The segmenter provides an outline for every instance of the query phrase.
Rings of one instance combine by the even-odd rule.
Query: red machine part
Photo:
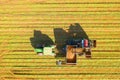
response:
[[[84,47],[88,47],[88,40],[86,38],[84,41]]]

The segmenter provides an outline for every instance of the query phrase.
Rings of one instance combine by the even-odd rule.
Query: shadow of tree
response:
[[[54,31],[55,41],[58,52],[59,53],[55,56],[57,57],[62,57],[66,55],[65,53],[66,53],[63,49],[64,46],[65,48],[66,42],[67,40],[74,39],[80,39],[78,40],[87,39],[89,40],[89,37],[88,36],[79,23],[73,23],[75,24],[71,24],[69,27],[68,31],[66,31],[61,28],[55,28]]]

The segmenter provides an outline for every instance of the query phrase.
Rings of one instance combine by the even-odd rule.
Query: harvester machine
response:
[[[68,40],[67,39],[66,44],[64,48],[66,55],[66,60],[64,61],[60,61],[62,60],[57,61],[58,66],[59,65],[63,64],[61,63],[64,62],[64,64],[76,65],[77,63],[77,55],[82,56],[80,55],[85,55],[86,58],[91,58],[91,48],[95,48],[96,46],[96,40],[82,39],[73,39],[75,38]]]

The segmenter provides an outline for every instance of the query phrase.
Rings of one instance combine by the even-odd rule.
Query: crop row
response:
[[[9,55],[22,55],[22,54],[26,55],[30,54],[28,55],[35,54],[34,52],[9,52],[4,54]],[[119,52],[92,52],[92,54],[94,54],[98,55],[96,54],[101,55],[107,54],[112,55],[112,54],[115,55],[113,54],[117,55],[118,54],[119,56]]]
[[[113,28],[113,29],[117,27],[120,28],[118,27],[119,25],[119,21],[115,22],[117,21],[113,22],[108,22],[110,23],[103,21],[105,22],[87,22],[89,23],[83,22],[81,23],[81,21],[70,21],[72,22],[68,21],[64,21],[61,23],[60,24],[61,20],[59,23],[54,21],[52,22],[45,21],[43,22],[44,21],[37,22],[33,21],[35,22],[28,22],[28,21],[19,23],[17,22],[12,21],[15,23],[13,23],[11,22],[7,24],[7,22],[1,22],[0,26],[2,26],[0,28],[2,29],[3,27],[3,29],[8,27],[8,29],[13,28],[11,29],[22,28],[44,28],[42,29],[46,28],[50,29],[48,28],[68,28],[70,25],[71,24],[78,22],[80,22],[79,24],[84,28],[89,28],[87,29],[92,28]]]
[[[119,0],[113,0],[115,1],[111,0],[108,1],[108,0],[107,1],[103,0],[98,1],[100,0],[96,0],[90,1],[88,3],[88,0],[80,1],[69,0],[63,1],[65,0],[57,1],[53,0],[45,1],[36,1],[38,0],[34,1],[29,1],[25,0],[27,1],[8,1],[6,4],[8,5],[5,5],[5,4],[6,1],[1,1],[1,3],[4,3],[3,6],[4,4],[6,8],[9,7],[13,7],[14,6],[15,7],[23,7],[23,3],[24,5],[25,3],[26,7],[31,7],[29,8],[36,7],[51,7],[49,6],[54,7],[60,7],[58,6],[65,7],[76,7],[74,6],[78,7],[79,6],[84,7],[88,6],[86,7],[98,7],[96,6],[103,7],[114,7],[119,6],[118,3],[119,5]],[[103,5],[106,4],[108,5]],[[14,5],[12,6],[10,5]]]
[[[1,49],[1,50],[5,48],[10,49],[14,49],[12,48],[18,49],[24,47],[27,51],[27,49],[31,49],[32,47],[32,43],[26,44],[19,43],[15,44],[10,44],[6,43],[6,45],[0,45]],[[94,49],[99,49],[99,48],[104,50],[104,48],[111,49],[119,49],[120,48],[119,44],[115,43],[110,43],[112,44],[108,43],[102,43],[104,44],[96,45],[98,46]],[[66,43],[56,43],[59,45],[64,46],[62,45]],[[36,44],[38,43],[33,43]],[[24,50],[23,48],[22,50]],[[1,42],[1,44],[2,44],[2,43]]]
[[[6,30],[6,29],[10,30],[9,29],[17,30],[15,29],[21,29],[19,30],[24,29],[22,30],[26,29],[30,30],[28,29],[52,29],[57,28],[68,29],[70,25],[68,24],[47,24],[41,25],[43,24],[37,25],[39,24],[32,24],[34,25],[30,24],[26,25],[25,23],[25,25],[19,24],[21,25],[13,24],[15,25],[11,25],[5,24],[7,25],[1,25],[0,29]],[[82,26],[81,24],[82,28],[88,29],[91,28],[95,29],[97,28],[100,29],[98,28],[108,29],[106,28],[110,29],[119,28],[119,24],[97,24],[93,25],[87,24],[82,24]],[[74,22],[73,21],[73,23],[74,23]]]
[[[5,47],[7,48],[3,48],[0,50],[7,50],[13,52],[34,52],[34,50],[31,46],[31,48],[20,49],[25,47],[17,48],[16,49],[17,46],[13,48],[9,48]],[[106,47],[102,48],[103,47],[99,48],[95,48],[91,50],[94,52],[120,52],[120,48],[114,47],[116,48],[109,48],[103,49]]]
[[[20,21],[21,22],[25,21],[32,22],[30,21],[40,22],[44,20],[45,21],[49,21],[50,19],[51,23],[53,20],[54,22],[57,21],[66,21],[64,22],[69,21],[76,21],[76,20],[81,22],[82,20],[86,21],[90,21],[93,22],[91,21],[97,22],[98,21],[102,22],[105,21],[103,22],[108,21],[112,21],[112,20],[116,21],[120,20],[119,16],[118,18],[114,18],[114,17],[111,19],[107,18],[109,17],[105,18],[103,17],[99,19],[98,18],[90,17],[87,19],[88,18],[83,18],[79,16],[77,17],[79,18],[73,18],[75,17],[71,18],[69,17],[63,18],[59,17],[61,18],[57,17],[53,17],[52,19],[48,17],[49,18],[44,17],[46,18],[40,18],[42,17],[37,18],[33,17],[33,18],[30,17],[26,18],[28,17],[25,18],[21,17],[18,19],[15,17],[16,18],[12,17],[1,18],[1,22],[8,22],[11,23],[9,21],[13,22],[12,21],[16,22]],[[80,18],[82,19],[79,19]]]
[[[83,16],[87,15],[85,16],[90,15],[98,16],[101,15],[112,15],[110,16],[116,15],[118,18],[120,15],[119,11],[113,11],[115,12],[109,11],[104,12],[102,11],[103,12],[98,11],[98,12],[93,11],[92,13],[92,11],[90,12],[91,11],[87,12],[83,11],[85,12],[41,12],[39,13],[35,12],[31,12],[28,14],[25,13],[27,12],[16,13],[18,12],[14,13],[10,12],[12,13],[8,12],[10,13],[6,12],[1,13],[3,16],[8,15],[21,16],[35,16],[39,15],[44,16],[49,16],[47,15],[52,16],[62,16],[65,15],[63,16],[69,15],[70,16],[77,15],[75,16],[79,15]],[[48,13],[49,13],[49,14],[48,15]],[[84,14],[85,13],[87,14]]]
[[[11,47],[15,47],[17,45],[19,47],[23,46],[27,48],[28,46],[30,49],[30,44],[34,43],[38,43],[39,40],[36,40],[36,42],[32,42],[24,43],[25,42],[21,43],[12,43],[8,42],[8,45],[0,45],[2,48],[2,46]],[[97,47],[107,47],[105,46],[114,47],[119,47],[120,45],[116,43],[120,43],[116,41],[117,42],[102,42],[98,41],[99,46],[98,44]],[[60,42],[56,44],[62,45],[62,44],[66,42],[58,41]],[[48,41],[47,39],[46,41]]]
[[[10,54],[9,55],[5,53],[3,54],[3,57],[1,57],[6,59],[7,58],[7,59],[15,59],[19,57],[20,59],[24,59],[24,58],[29,59],[29,58],[36,58],[36,57],[39,58],[41,56],[37,55],[37,53],[33,53],[33,54]],[[92,57],[94,59],[94,58],[106,58],[107,59],[107,58],[119,58],[120,57],[120,54],[94,54],[94,53],[92,53]],[[85,56],[78,56],[79,58],[84,57],[85,58]],[[47,58],[43,58],[43,59],[47,59]],[[54,57],[53,58],[54,58]],[[48,59],[49,59],[49,58]]]
[[[108,30],[104,31],[100,31],[99,29],[95,31],[91,30],[92,31],[88,30],[89,31],[85,30],[86,31],[86,35],[90,36],[88,35],[93,36],[97,36],[95,35],[101,36],[111,36],[109,35],[114,36],[119,36],[120,32],[119,30],[116,30],[116,32],[113,28],[113,31],[108,31],[110,30],[106,31]],[[10,35],[11,36],[12,35],[16,35],[14,36],[18,35],[29,36],[33,37],[31,36],[36,33],[35,32],[33,29],[33,31],[31,30],[32,31],[27,30],[29,31],[26,31],[22,30],[24,31],[20,30],[19,31],[13,30],[14,31],[6,30],[7,31],[4,30],[2,31],[0,31],[2,33],[0,35],[3,36],[1,35],[8,37]],[[54,34],[61,35],[59,34],[63,34],[66,35],[64,34],[70,35],[70,33],[64,32],[64,30],[59,31],[61,30],[59,30],[54,32],[51,30],[35,30],[37,31],[41,34],[38,35],[42,34],[40,35],[44,34],[54,36]],[[79,33],[81,36],[84,35],[84,32],[78,31],[76,29],[76,33]],[[48,31],[47,32],[47,33],[44,32]],[[23,32],[25,33],[22,33]],[[65,33],[62,33],[63,32]],[[95,33],[96,33],[97,34],[95,34]],[[8,34],[9,34],[9,35],[8,36]]]
[[[23,52],[24,54],[21,54],[21,53],[16,53],[16,54],[15,53],[14,54],[13,53],[10,53],[8,52],[8,53],[5,53],[3,54],[3,58],[13,58],[14,59],[14,58],[18,58],[19,57],[19,58],[23,58],[24,59],[24,58],[34,58],[34,57],[41,57],[37,55],[37,53],[34,52],[29,54],[29,53],[26,54],[26,53]],[[119,52],[118,53],[117,52],[115,53],[114,51],[113,53],[104,53],[104,52],[102,53],[99,52],[96,54],[94,52],[92,52],[92,58],[119,58],[120,56]],[[82,56],[78,56],[78,57],[82,57]],[[104,54],[103,53],[104,53]],[[43,59],[44,59],[44,58]]]
[[[1,37],[1,39],[0,42],[5,41],[6,42],[5,40],[8,40],[8,42],[7,43],[10,43],[11,42],[12,43],[13,42],[14,43],[16,39],[16,44],[22,43],[22,42],[25,42],[26,43],[26,42],[29,43],[30,42],[30,38],[32,39],[35,39],[38,42],[40,39],[37,39],[35,37],[29,37],[29,36],[28,37],[25,36],[25,37],[20,38],[20,36],[7,36],[7,37]],[[106,44],[105,42],[109,39],[111,39],[111,40],[119,40],[119,37],[118,36],[112,36],[112,37],[111,36],[103,37],[101,36],[101,37],[95,37],[95,36],[92,36],[88,38],[92,40],[97,40],[99,43],[101,43],[101,44]],[[57,38],[58,41],[60,45],[60,44],[63,43],[63,41],[65,41],[66,40],[66,38],[61,39],[61,38]],[[52,39],[53,41],[56,40],[54,37],[54,36],[49,36],[48,38]],[[109,42],[109,44],[112,44],[113,43],[113,44],[116,43],[118,41],[112,42],[112,41],[108,41]],[[106,41],[105,42],[102,42],[100,41],[101,39],[105,39]],[[43,40],[47,41],[48,39],[46,40],[43,37],[41,37]],[[59,39],[59,40],[58,40]],[[108,44],[108,43],[107,44]]]
[[[119,80],[120,76],[119,78],[119,75],[115,75],[111,74],[107,75],[101,74],[96,74],[98,75],[92,74],[93,75],[90,74],[86,75],[88,74],[83,74],[79,75],[81,74],[77,75],[70,75],[66,74],[62,75],[57,74],[57,76],[55,75],[36,75],[38,74],[34,75],[29,75],[25,74],[23,75],[17,74],[13,76],[14,75],[10,76],[9,76],[5,74],[2,74],[2,76],[4,75],[4,78],[2,77],[3,79],[8,80],[14,80],[12,79],[21,80],[41,80],[39,79],[45,80],[49,79],[50,80],[54,80],[52,79],[56,80],[60,79],[65,80],[70,80],[68,79],[75,80],[80,80],[80,79],[84,80],[88,79],[91,80],[96,79],[101,80],[105,80],[114,79],[112,80],[116,79],[114,80]],[[101,78],[103,79],[100,79]]]
[[[68,21],[69,20],[70,21],[77,20],[81,21],[79,20],[86,20],[87,21],[92,20],[96,20],[96,21],[100,20],[101,22],[101,20],[105,21],[109,21],[114,20],[116,21],[120,19],[118,16],[119,15],[114,16],[108,15],[104,16],[106,15],[99,15],[95,17],[91,15],[87,15],[82,17],[81,15],[75,15],[74,17],[69,15],[61,16],[63,15],[59,16],[48,16],[50,15],[43,16],[37,15],[37,17],[31,16],[25,16],[23,15],[19,16],[21,15],[17,16],[17,18],[11,15],[8,15],[6,18],[5,14],[3,15],[4,14],[0,14],[4,16],[2,18],[1,16],[1,21],[10,21],[8,20],[12,21],[16,21],[14,20],[19,21],[37,21],[46,20],[44,21],[49,20],[53,21],[56,20],[64,20]],[[109,19],[110,18],[112,19]]]
[[[100,73],[109,73],[107,72],[111,73],[115,74],[114,73],[117,75],[119,75],[120,73],[119,74],[120,69],[119,71],[116,67],[116,69],[114,68],[96,68],[98,69],[94,68],[79,68],[81,69],[76,70],[78,69],[73,70],[71,69],[72,72],[69,71],[71,70],[64,70],[67,72],[63,72],[65,71],[61,69],[62,70],[57,70],[57,69],[50,71],[52,70],[44,70],[46,69],[42,70],[37,69],[39,70],[13,70],[13,73],[21,73],[25,74],[23,73],[28,74],[26,73],[30,74],[34,74],[33,75],[36,73],[37,74],[41,74],[46,75],[49,74],[47,75],[52,74],[70,74],[68,73],[75,74],[73,73],[78,74],[76,73],[80,74],[78,73],[84,73],[82,74],[86,73],[90,74],[88,73],[97,73],[95,74]],[[102,69],[102,70],[101,71],[101,69]],[[6,72],[6,71],[5,70],[5,72]],[[39,72],[36,72],[37,71]],[[119,72],[116,72],[117,71]],[[4,72],[3,71],[3,73],[4,73]],[[49,73],[48,74],[48,72],[49,72]]]
[[[93,33],[91,34],[91,33],[90,34],[88,33],[88,35],[87,36],[89,36],[89,38],[96,38],[97,39],[97,38],[118,38],[119,39],[119,36],[120,34],[119,33],[113,34],[111,33],[111,34],[100,34],[97,32],[97,34],[95,34]],[[23,33],[23,34],[20,34],[20,33],[16,34],[14,33],[12,34],[10,33],[10,34],[0,34],[2,40],[2,38],[6,38],[7,39],[7,38],[13,37],[19,40],[20,38],[17,37],[19,37],[22,36],[22,38],[21,39],[23,39],[24,40],[27,37],[30,38],[31,35],[33,35],[30,33],[31,34]],[[50,37],[54,38],[54,36],[55,34],[51,33],[46,34],[46,35],[49,35]],[[59,38],[56,39],[59,39],[59,41],[62,40],[66,39],[68,36],[65,36],[65,38],[63,38],[59,36]],[[41,38],[44,39],[44,37],[39,37]],[[60,35],[60,32],[59,35]],[[41,35],[38,35],[41,36]],[[44,34],[45,35],[45,34]],[[82,35],[82,34],[81,34]],[[33,37],[34,38],[34,37]],[[62,39],[61,39],[62,38]]]
[[[22,38],[22,39],[20,39],[19,38],[15,41],[15,39],[14,38],[7,37],[7,38],[4,37],[3,39],[2,38],[0,40],[1,43],[3,43],[3,41],[4,41],[4,43],[8,43],[11,44],[11,43],[14,43],[14,44],[25,43],[26,44],[26,43],[30,43],[30,41],[28,41],[29,38],[24,38],[24,39]],[[114,42],[119,42],[119,38],[97,38],[97,40],[98,42],[114,43]],[[53,37],[51,37],[52,40],[54,40],[54,38]],[[11,40],[4,40],[4,39],[11,39]],[[12,36],[11,36],[12,37]],[[30,37],[31,38],[31,37]]]
[[[34,67],[38,68],[42,68],[46,67],[47,68],[52,67],[50,68],[54,67],[58,67],[56,68],[62,67],[57,65],[56,66],[56,62],[54,59],[54,62],[48,61],[43,60],[43,62],[36,62],[32,61],[30,62],[26,62],[24,59],[23,62],[19,62],[21,61],[17,62],[15,59],[14,62],[7,62],[1,63],[1,67],[11,67],[15,68],[13,67],[26,68],[36,68]],[[78,64],[74,66],[72,65],[71,64],[68,68],[78,67],[78,69],[81,68],[89,68],[87,69],[92,68],[112,68],[115,69],[113,68],[118,69],[116,71],[119,72],[118,70],[119,70],[119,66],[120,66],[119,62],[115,61],[110,60],[112,61],[103,61],[99,62],[101,61],[94,62],[90,62],[90,60],[88,61],[84,61],[84,63],[80,61],[76,63]],[[62,66],[63,68],[68,66],[69,65],[64,65]],[[41,60],[43,59],[38,59]]]
[[[21,65],[22,63],[25,64],[23,62],[30,64],[30,63],[35,62],[32,64],[39,64],[37,63],[45,64],[50,62],[52,64],[53,63],[54,65],[57,59],[58,61],[59,57],[57,58],[49,56],[38,56],[37,54],[33,54],[29,55],[28,53],[28,55],[24,55],[24,53],[22,56],[22,54],[20,55],[10,55],[12,56],[8,55],[10,56],[5,55],[2,57],[3,61],[1,61],[1,65],[3,62],[3,64],[8,63],[13,63],[18,62],[19,64],[19,61]],[[103,57],[99,58],[97,58],[93,56],[91,59],[88,59],[84,57],[86,56],[82,57],[84,56],[78,56],[77,59],[78,64],[80,62],[82,64],[87,64],[85,65],[92,64],[90,65],[94,64],[93,65],[98,63],[99,64],[100,63],[102,65],[101,63],[105,64],[103,63],[112,63],[107,65],[115,64],[120,65],[119,60],[120,62],[120,58],[118,57],[114,57],[113,55],[113,58],[110,54],[111,57],[107,58],[108,57],[104,58],[106,57],[101,58]],[[60,59],[65,61],[65,57],[61,57]],[[94,55],[93,53],[92,55]]]
[[[120,11],[119,8],[43,8],[39,9],[38,7],[38,9],[36,8],[32,10],[30,9],[25,8],[27,9],[15,9],[14,11],[14,7],[11,11],[11,9],[5,9],[7,10],[3,13],[10,13],[8,14],[13,13],[11,14],[15,13],[13,14],[18,13],[23,13],[28,12],[29,14],[34,13],[39,13],[43,12],[41,13],[45,12],[43,13],[50,12],[74,12],[72,13],[77,12],[119,12]],[[3,12],[5,10],[0,10],[0,12]]]
[[[27,27],[19,27],[19,30],[17,29],[17,27],[10,27],[6,29],[6,27],[4,28],[2,27],[0,31],[4,32],[3,31],[11,31],[12,32],[12,31],[25,31],[28,32],[28,31],[31,31],[31,29],[38,28],[38,29],[41,29],[42,31],[48,31],[49,32],[53,30],[56,29],[56,31],[58,31],[58,32],[61,31],[61,29],[66,30],[69,29],[71,26],[70,24],[68,27],[62,27],[61,28],[56,26],[56,27],[52,26],[51,27],[50,26],[45,26],[45,27],[41,26],[40,27],[35,27],[33,26],[33,27],[29,27],[27,28]],[[88,26],[88,27],[83,27],[81,28],[80,24],[79,26],[77,26],[78,28],[75,28],[74,31],[77,31],[77,32],[82,32],[79,30],[84,29],[85,31],[93,31],[96,32],[100,30],[102,31],[120,31],[120,30],[119,30],[120,28],[119,27],[105,27],[103,28],[103,27],[94,27],[94,26],[91,26],[91,27]],[[73,27],[77,25],[73,25]],[[25,30],[28,29],[27,31]],[[104,30],[101,30],[104,29]],[[80,29],[78,30],[78,29]],[[80,27],[80,28],[79,27]],[[21,29],[20,29],[21,28]]]
[[[50,24],[48,23],[55,24],[59,24],[57,23],[61,24],[65,24],[69,23],[80,22],[82,24],[86,24],[84,23],[89,24],[98,24],[96,23],[101,24],[119,24],[119,20],[115,20],[114,22],[114,19],[109,21],[105,20],[106,21],[98,20],[83,20],[85,21],[81,20],[77,19],[78,20],[56,20],[58,19],[54,20],[46,20],[42,19],[44,20],[37,20],[25,21],[27,20],[23,21],[25,20],[21,21],[17,20],[16,22],[16,20],[4,21],[0,21],[0,25],[4,25],[8,24],[12,25],[15,24],[13,25],[18,24],[16,25],[25,24]]]
[[[111,36],[119,36],[120,35],[120,32],[119,31],[117,31],[113,33],[111,32],[111,33],[109,33],[106,31],[107,33],[104,32],[101,32],[99,31],[99,32],[96,32],[96,35],[95,32],[87,32],[88,36],[96,36],[97,35],[97,36],[103,36],[104,35],[104,36],[110,36],[111,35]],[[14,31],[11,31],[12,32],[6,33],[7,31],[4,32],[0,31],[2,34],[0,34],[0,36],[8,36],[11,35],[11,36],[15,35],[16,36],[18,35],[19,36],[23,35],[23,36],[30,36],[35,33],[34,32],[28,32],[27,31],[25,33],[20,33],[20,31],[17,32],[17,33],[14,33]],[[48,31],[48,33],[46,33],[47,35],[57,34],[52,31],[50,31],[50,32]],[[41,34],[45,34],[45,32],[43,32]],[[82,35],[82,32],[81,35]],[[38,30],[39,31],[39,30]],[[46,31],[47,31],[47,30]],[[16,31],[15,31],[16,32]],[[58,32],[57,32],[58,33]],[[60,32],[59,32],[60,33]],[[100,33],[99,32],[100,32]]]

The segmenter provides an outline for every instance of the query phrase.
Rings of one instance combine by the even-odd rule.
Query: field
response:
[[[0,0],[0,80],[85,80],[95,80],[93,79],[100,80],[119,80],[120,78],[120,0],[59,0],[24,0]],[[56,66],[56,60],[65,60],[65,58],[63,57],[59,57],[43,56],[39,56],[35,53],[33,48],[31,44],[30,38],[34,37],[34,30],[40,31],[41,33],[46,35],[55,42],[54,31],[55,28],[62,28],[63,30],[67,30],[72,23],[74,26],[74,23],[78,23],[83,29],[89,37],[90,39],[94,39],[97,40],[97,48],[92,49],[92,59],[87,59],[83,57],[79,56],[77,56],[77,66],[71,65]]]

